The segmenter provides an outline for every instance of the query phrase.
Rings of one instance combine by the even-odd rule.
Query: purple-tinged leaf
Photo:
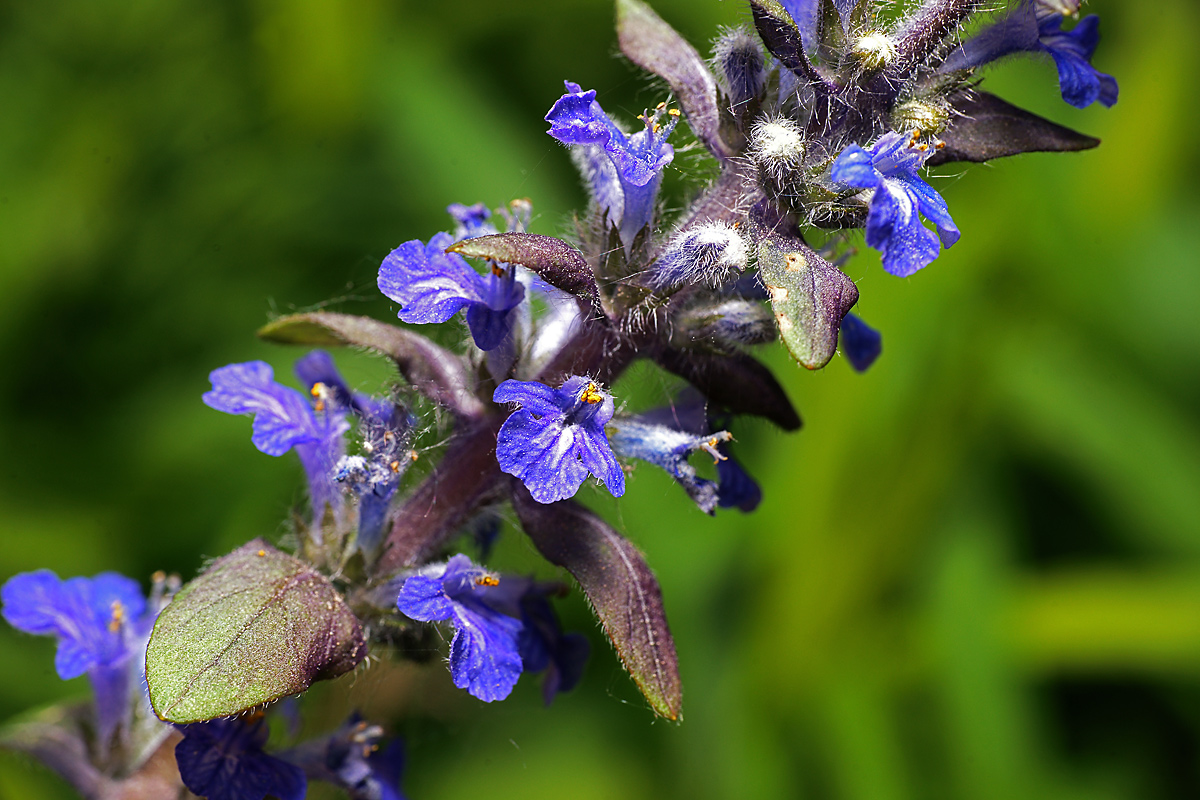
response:
[[[974,91],[957,95],[951,102],[960,116],[952,121],[948,130],[940,136],[945,145],[926,161],[926,166],[955,162],[985,162],[992,159],[1030,152],[1066,152],[1090,149],[1099,145],[1100,140],[1075,131],[1017,107],[988,92]]]
[[[466,366],[459,357],[422,336],[411,331],[366,317],[326,312],[291,315],[271,322],[258,331],[258,337],[278,343],[317,346],[356,346],[368,348],[389,357],[396,363],[401,374],[416,390],[461,417],[476,417],[484,412],[485,406],[473,392]]]
[[[378,576],[388,576],[403,568],[426,562],[475,515],[481,505],[494,499],[502,474],[496,459],[496,435],[503,421],[503,417],[492,417],[454,438],[435,468],[404,502],[395,515],[393,526],[373,573]]]
[[[676,349],[665,349],[655,358],[663,368],[687,380],[715,405],[736,414],[750,414],[768,419],[786,431],[800,429],[801,420],[783,389],[768,368],[752,357],[743,353],[724,355]]]
[[[857,301],[859,292],[853,281],[797,238],[768,233],[759,243],[757,260],[760,278],[768,291],[782,340],[799,363],[809,369],[817,369],[826,365],[835,353],[842,320]]]
[[[306,689],[315,681],[335,678],[354,668],[367,654],[361,625],[329,580],[306,564],[257,538],[213,563],[205,572],[182,588],[158,617],[147,649],[146,662],[150,701],[162,720],[183,724],[233,715]]]
[[[509,232],[462,240],[446,250],[470,257],[490,259],[498,262],[521,265],[531,270],[549,284],[563,291],[595,303],[598,297],[598,288],[592,271],[582,254],[577,249],[561,239],[549,236],[518,232]]]
[[[617,0],[617,25],[618,39],[622,52],[636,65],[663,78],[678,98],[689,124],[697,138],[717,157],[723,159],[731,153],[719,136],[720,115],[718,106],[716,83],[705,62],[693,46],[641,0]]]
[[[682,691],[674,643],[667,623],[659,585],[641,553],[627,540],[593,512],[570,500],[547,504],[536,502],[525,489],[514,481],[513,505],[522,526],[542,555],[553,564],[566,568],[579,583],[625,667],[656,713],[671,720],[678,719],[681,711]]]

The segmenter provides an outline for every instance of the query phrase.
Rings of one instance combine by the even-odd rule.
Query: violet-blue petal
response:
[[[1114,78],[1095,69],[1090,62],[1099,40],[1099,16],[1090,15],[1081,20],[1069,31],[1061,30],[1062,16],[1054,13],[1041,21],[1039,40],[1042,48],[1052,56],[1058,70],[1061,92],[1064,100],[1075,107],[1084,108],[1098,100],[1107,107],[1114,105],[1118,98],[1118,87]]]
[[[432,577],[421,575],[414,575],[405,581],[398,596],[397,603],[399,610],[412,619],[429,622],[447,620],[453,617],[454,611],[452,602],[443,589],[441,577]]]
[[[876,192],[871,202],[866,223],[866,243],[881,252],[883,266],[886,271],[898,277],[910,276],[936,259],[940,251],[938,237],[922,224],[918,215],[915,199],[894,182],[885,182]]]
[[[486,590],[490,581],[479,581],[488,573],[472,563],[467,556],[459,554],[449,560],[440,574],[419,575],[408,578],[401,590],[397,604],[400,611],[410,617],[430,621],[449,619],[456,629],[450,650],[450,670],[454,684],[487,703],[502,699],[509,695],[522,670],[517,640],[522,628],[520,621],[488,604]]]
[[[961,235],[949,212],[947,204],[940,194],[927,183],[918,177],[898,177],[893,179],[902,185],[909,197],[913,199],[921,215],[936,226],[938,234],[943,246],[948,248],[957,242]]]
[[[482,277],[472,269],[462,257],[444,250],[455,241],[448,233],[438,233],[425,246],[418,240],[409,241],[394,250],[384,259],[378,274],[378,287],[384,295],[402,305],[398,317],[405,322],[423,324],[445,322],[469,304],[483,302],[481,291]]]
[[[871,154],[855,143],[845,148],[835,161],[831,169],[831,177],[833,181],[860,189],[874,188],[878,186],[883,177],[875,169],[871,161]]]
[[[865,372],[880,355],[882,350],[882,340],[880,332],[868,325],[857,315],[850,313],[843,319],[840,330],[840,343],[844,354],[854,369],[859,372]]]
[[[181,779],[190,791],[209,800],[263,800],[269,796],[283,800],[303,800],[308,784],[303,771],[297,766],[264,753],[262,749],[270,733],[261,715],[257,717],[213,720],[179,727],[184,737],[176,747],[175,753]]]
[[[254,414],[252,441],[256,448],[269,455],[280,457],[298,443],[321,440],[326,432],[318,423],[306,398],[297,391],[274,381],[272,368],[262,360],[229,365],[212,371],[209,376],[213,389],[202,396],[203,403],[217,410],[232,414]]]
[[[102,573],[91,579],[79,577],[63,581],[48,569],[18,574],[5,583],[2,592],[4,618],[15,627],[26,632],[43,635],[53,635],[59,640],[55,661],[58,675],[64,679],[74,678],[95,668],[119,665],[129,657],[135,636],[131,628],[145,615],[146,603],[137,582],[114,573]]]
[[[613,400],[586,377],[572,375],[557,391],[534,382],[504,381],[493,394],[496,403],[518,402],[523,406],[511,414],[500,429],[497,440],[497,459],[502,471],[520,478],[538,502],[547,503],[572,497],[591,471],[615,497],[624,493],[624,474],[612,453],[604,428],[613,415]]]
[[[566,426],[558,419],[547,418],[537,419],[529,412],[522,409],[512,413],[502,426],[497,438],[497,459],[501,470],[522,480],[538,503],[549,503],[572,497],[587,477],[589,470],[582,463],[576,447],[577,426]]]

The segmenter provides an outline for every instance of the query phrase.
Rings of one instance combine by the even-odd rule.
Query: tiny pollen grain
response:
[[[265,550],[261,549],[257,551],[257,556],[261,557],[265,557],[266,553]]]

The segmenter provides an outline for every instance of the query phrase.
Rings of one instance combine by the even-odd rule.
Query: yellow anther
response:
[[[393,460],[389,465],[389,467],[393,473],[399,473],[400,469],[400,464],[399,460]]]
[[[662,126],[659,123],[655,122],[652,125],[652,131],[655,135],[661,130]]]
[[[666,102],[664,101],[659,103],[656,107],[657,110],[663,110],[666,106]]]
[[[257,551],[257,556],[261,557],[265,557],[266,554],[265,550],[261,549]]]
[[[498,586],[500,581],[497,577],[490,575],[484,575],[475,579],[475,584],[479,586],[490,587]]]
[[[493,262],[491,266],[491,271],[494,276],[499,278],[504,276],[505,272],[497,263]]]
[[[603,395],[599,390],[595,383],[590,382],[583,391],[580,397],[580,401],[591,404],[601,403],[604,399]]]
[[[681,111],[675,108],[667,109],[667,114],[673,117],[677,117],[681,116]]]
[[[409,459],[413,462],[415,462],[419,459],[419,455],[416,450],[409,450]]]
[[[923,143],[919,145],[918,146],[917,150],[918,149],[922,152],[924,152],[928,150],[928,145]]]
[[[123,621],[125,612],[122,604],[118,599],[111,602],[111,618],[108,627],[111,632],[116,633],[120,628]]]
[[[940,150],[944,148],[946,146],[944,141],[938,140],[935,144],[935,149]]]
[[[325,400],[328,395],[328,390],[326,386],[323,382],[315,382],[311,389],[310,393],[316,401],[315,408],[318,411],[323,411],[325,407]]]

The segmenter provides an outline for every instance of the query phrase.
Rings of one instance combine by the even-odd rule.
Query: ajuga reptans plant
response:
[[[292,554],[257,539],[216,561],[189,584],[158,574],[148,600],[134,580],[111,574],[63,581],[47,570],[13,576],[3,588],[4,616],[21,631],[57,636],[59,676],[89,675],[95,703],[54,709],[8,733],[3,742],[47,761],[87,797],[300,798],[311,778],[335,783],[356,798],[399,798],[401,747],[356,713],[323,738],[267,749],[265,713],[315,681],[349,673],[370,653],[416,658],[436,645],[435,625],[445,631],[452,684],[488,703],[506,698],[523,673],[540,672],[546,702],[577,684],[588,655],[587,639],[561,629],[551,603],[567,586],[488,570],[454,544],[468,534],[485,556],[501,515],[511,514],[545,560],[572,575],[653,712],[677,720],[682,698],[675,650],[655,577],[640,553],[608,522],[572,498],[590,480],[620,498],[635,460],[667,471],[702,512],[755,510],[762,493],[730,451],[737,418],[752,414],[792,432],[801,420],[777,381],[749,349],[779,339],[802,367],[819,370],[840,350],[855,370],[866,370],[882,352],[881,335],[853,313],[859,289],[839,268],[860,228],[890,274],[905,277],[929,265],[961,237],[949,205],[921,171],[946,162],[980,162],[1026,152],[1087,150],[1099,142],[1020,109],[982,89],[978,67],[1021,53],[1049,56],[1057,67],[1062,98],[1073,106],[1116,103],[1117,82],[1089,64],[1099,36],[1095,16],[1079,19],[1074,0],[1019,0],[1000,12],[977,0],[927,0],[896,16],[868,0],[749,0],[750,26],[720,32],[707,60],[640,0],[617,0],[617,33],[623,54],[664,82],[662,101],[633,121],[609,117],[593,90],[569,81],[546,115],[550,136],[567,146],[590,194],[590,205],[559,238],[528,233],[532,204],[519,199],[494,212],[481,205],[449,207],[455,230],[403,243],[383,259],[377,283],[407,326],[337,313],[305,313],[274,320],[259,335],[287,345],[366,348],[393,360],[401,380],[375,397],[352,391],[325,350],[311,350],[295,366],[302,391],[281,384],[263,361],[216,368],[203,402],[219,411],[253,416],[251,442],[268,456],[296,452],[307,475],[310,503],[295,519]],[[658,193],[683,123],[711,155],[719,172],[681,213],[666,215]],[[650,360],[689,385],[660,408],[628,410],[613,395],[614,382],[638,359]],[[461,347],[448,350],[413,326],[466,323]]]

